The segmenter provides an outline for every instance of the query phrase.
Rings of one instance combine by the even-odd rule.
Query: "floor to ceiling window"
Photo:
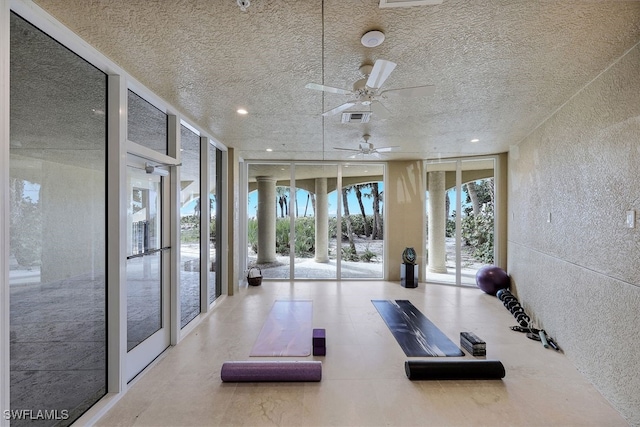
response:
[[[68,425],[106,393],[106,237],[106,75],[18,16],[11,14],[10,85],[11,96],[10,119],[10,330],[11,410],[50,411],[41,419],[12,420],[10,425]]]
[[[248,266],[259,266],[265,278],[287,279],[291,277],[298,279],[383,278],[383,216],[384,166],[380,164],[316,164],[299,162],[290,164],[262,163],[248,163],[247,168],[248,203],[247,208],[247,256]]]
[[[221,205],[222,177],[221,169],[222,161],[222,151],[211,144],[209,144],[207,148],[209,152],[208,160],[209,176],[209,198],[210,202],[209,221],[209,253],[208,286],[209,304],[213,303],[216,299],[222,295],[222,277],[219,273],[222,267],[221,263],[222,259],[220,255],[221,251],[222,233],[222,203]]]
[[[341,278],[383,278],[384,243],[383,236],[383,224],[382,217],[384,184],[383,179],[384,169],[383,165],[369,164],[350,164],[342,167],[342,188],[341,205],[342,211],[341,224]]]
[[[179,275],[180,283],[181,327],[185,326],[200,313],[201,275],[201,235],[200,231],[201,217],[201,211],[209,211],[201,208],[203,202],[211,204],[211,199],[207,200],[207,195],[201,191],[200,172],[200,137],[182,124],[180,142],[181,146],[180,191],[180,271]]]
[[[337,249],[334,238],[335,232],[335,216],[337,207],[336,202],[337,164],[295,164],[295,197],[292,203],[292,212],[294,219],[294,229],[295,233],[294,244],[295,258],[294,267],[294,278],[332,279],[337,277]]]
[[[426,169],[427,173],[427,252],[427,270],[426,277],[428,281],[470,286],[475,286],[475,274],[482,266],[493,264],[495,256],[494,237],[496,204],[494,171],[495,165],[495,158],[465,159],[427,163]]]
[[[289,164],[249,164],[248,169],[247,231],[248,246],[247,252],[250,265],[258,265],[264,276],[269,278],[286,279],[290,278],[290,242],[289,235],[290,225],[289,212],[291,195],[289,186],[291,173],[291,168]]]

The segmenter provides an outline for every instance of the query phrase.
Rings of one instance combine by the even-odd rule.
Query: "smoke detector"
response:
[[[380,31],[376,30],[372,30],[367,32],[363,35],[361,39],[361,43],[366,47],[376,47],[382,44],[385,38],[385,34]]]

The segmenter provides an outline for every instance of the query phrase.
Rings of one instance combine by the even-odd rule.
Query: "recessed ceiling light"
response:
[[[376,30],[366,32],[361,39],[361,43],[366,47],[376,47],[380,45],[384,41],[385,37],[384,33],[380,31]]]
[[[266,150],[267,152],[271,152],[274,150],[270,148],[267,148]]]
[[[479,139],[475,138],[473,139],[469,142],[476,143],[474,142],[479,142]]]
[[[249,114],[247,113],[249,112],[245,109],[241,108],[237,110],[237,113],[243,115]]]

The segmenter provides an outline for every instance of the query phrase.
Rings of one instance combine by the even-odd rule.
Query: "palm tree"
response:
[[[343,188],[342,194],[343,202],[344,220],[346,225],[347,231],[347,235],[350,247],[351,252],[355,255],[356,251],[355,243],[353,237],[353,229],[349,211],[348,200],[347,194],[351,191],[352,187],[348,186]]]
[[[353,186],[357,199],[363,219],[364,223],[364,229],[365,237],[369,237],[370,233],[369,226],[366,216],[365,210],[362,199],[363,195],[361,191],[362,189],[369,188],[371,184],[361,184]]]
[[[307,199],[304,212],[304,217],[306,217],[309,203],[311,201],[313,211],[315,216],[315,198],[314,194],[308,191],[307,192]]]
[[[380,202],[382,199],[382,195],[379,191],[378,183],[374,181],[371,185],[371,195],[373,198],[373,214],[374,218],[373,225],[373,229],[371,237],[371,240],[383,238],[382,226],[382,222],[380,212]]]
[[[476,216],[479,214],[480,210],[480,205],[479,201],[476,187],[476,183],[472,181],[466,184],[466,189],[469,196],[469,198],[472,204],[473,215]]]
[[[285,187],[277,186],[276,189],[277,202],[280,207],[281,218],[283,218],[289,214],[288,211],[287,195],[289,191],[289,187]]]

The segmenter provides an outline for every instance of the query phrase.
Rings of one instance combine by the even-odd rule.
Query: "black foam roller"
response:
[[[411,360],[405,362],[405,370],[407,377],[411,380],[461,380],[500,379],[505,377],[505,369],[502,363],[497,360],[454,360],[450,361],[428,360]]]
[[[321,381],[322,371],[322,363],[319,361],[229,361],[223,363],[221,371],[221,378],[223,382],[299,382],[303,381],[310,382],[314,382]]]

